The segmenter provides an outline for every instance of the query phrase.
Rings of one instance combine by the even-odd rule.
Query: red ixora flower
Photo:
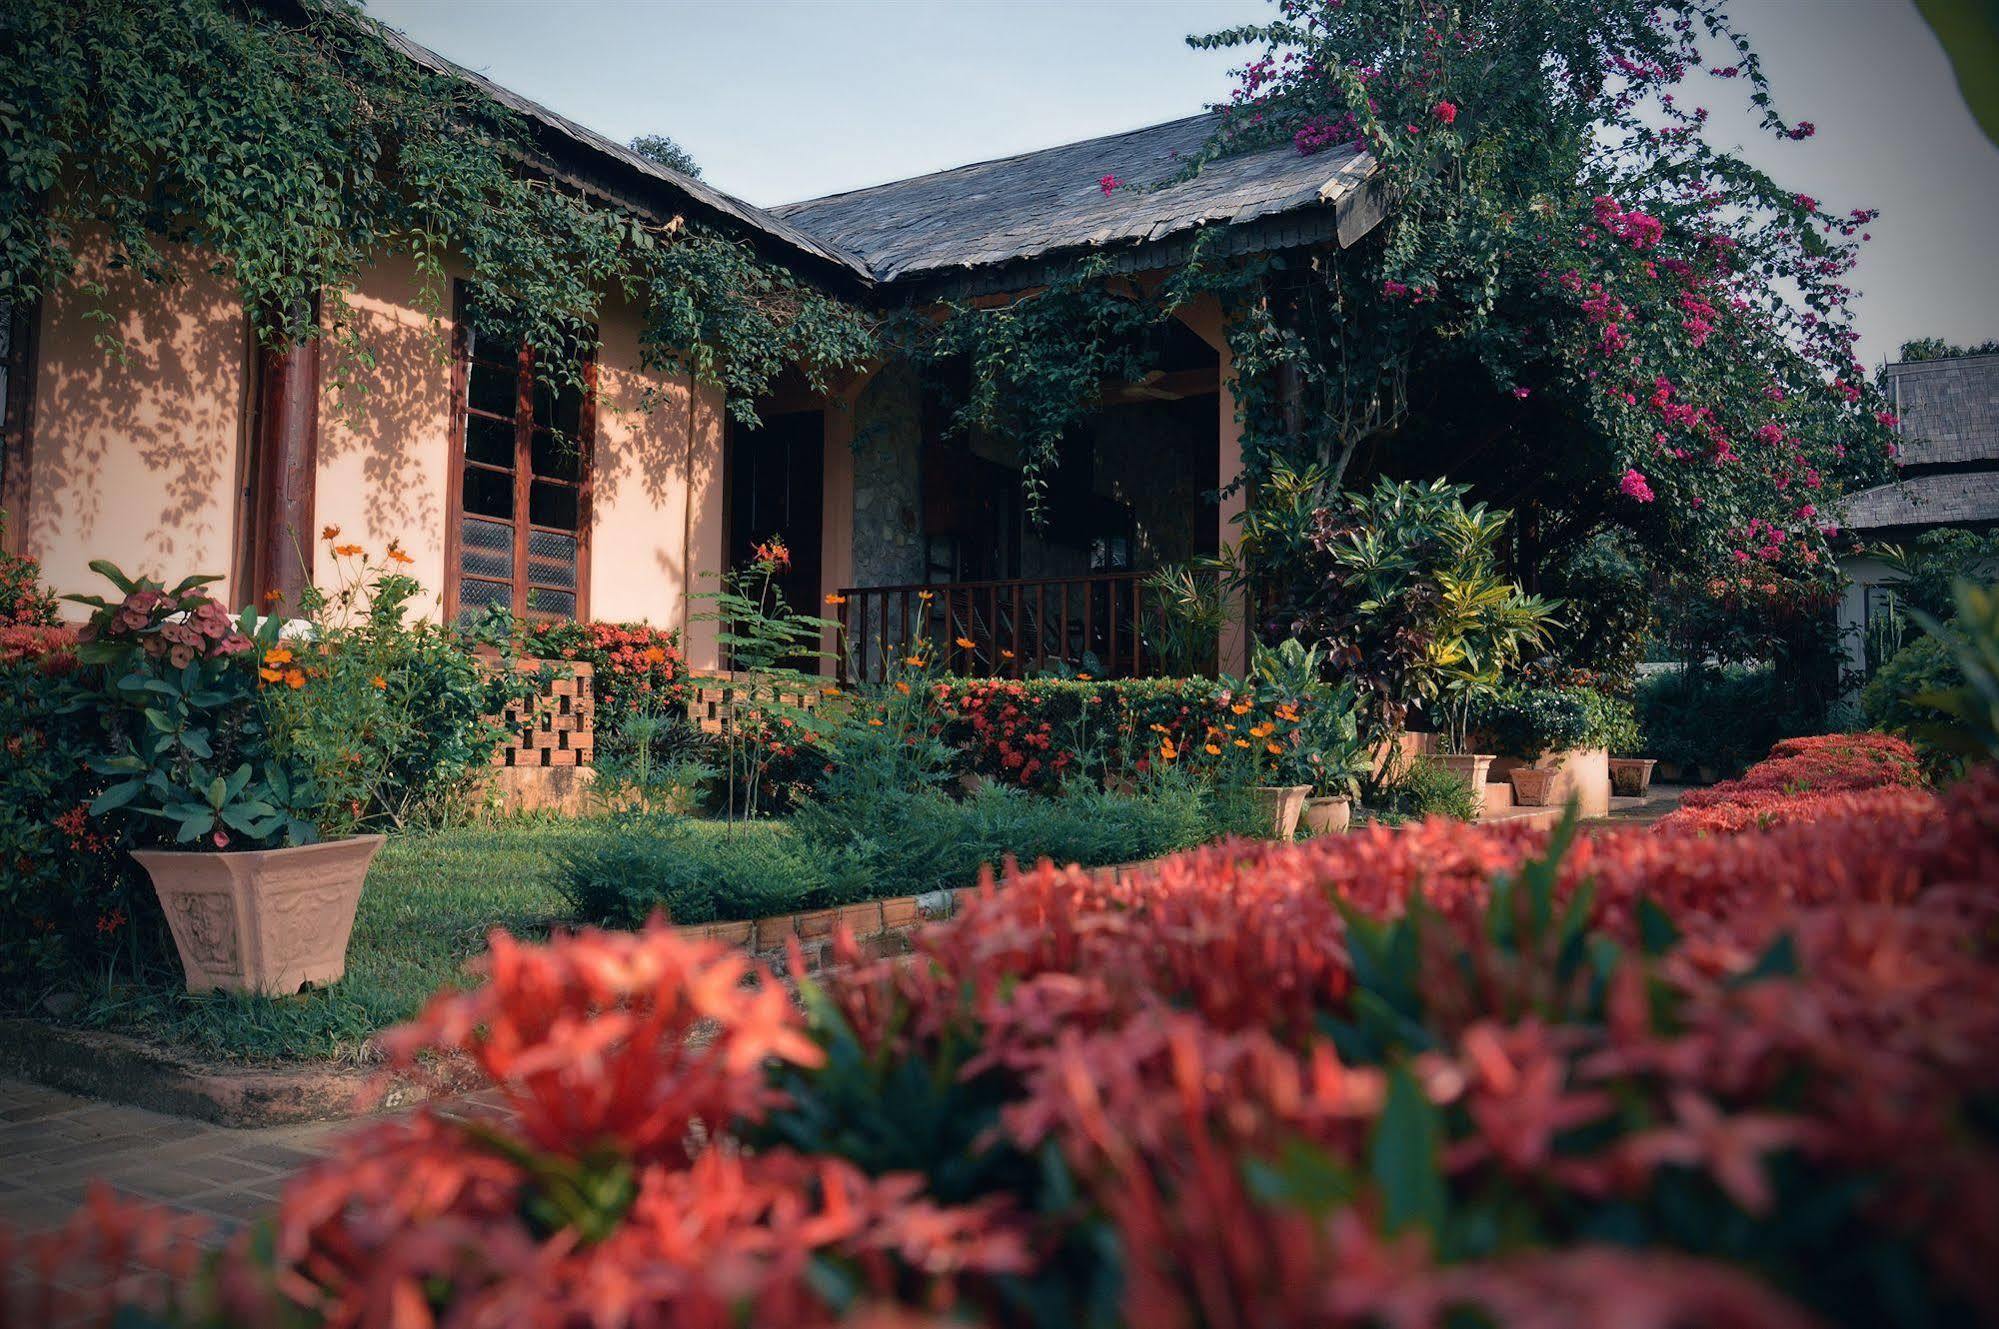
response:
[[[1459,108],[1449,100],[1440,100],[1432,109],[1433,116],[1443,124],[1452,124],[1458,116]]]

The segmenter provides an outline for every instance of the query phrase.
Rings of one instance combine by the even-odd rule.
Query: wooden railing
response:
[[[845,588],[838,593],[837,616],[843,627],[840,678],[880,682],[904,660],[922,657],[934,668],[956,675],[1021,677],[1065,666],[1080,673],[1097,669],[1102,677],[1139,677],[1166,672],[1170,664],[1161,651],[1162,609],[1137,572],[1108,572],[1072,577]]]

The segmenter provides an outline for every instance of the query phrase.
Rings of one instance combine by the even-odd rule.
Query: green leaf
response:
[[[1441,1117],[1406,1066],[1398,1066],[1389,1072],[1387,1102],[1376,1125],[1370,1151],[1370,1167],[1373,1180],[1382,1195],[1384,1225],[1391,1234],[1419,1225],[1434,1233],[1440,1229],[1446,1212],[1447,1198],[1441,1171],[1440,1154],[1442,1131]]]
[[[144,780],[134,779],[108,788],[98,795],[89,806],[90,815],[98,815],[130,804],[144,788]]]
[[[1645,954],[1656,957],[1672,949],[1680,941],[1682,933],[1667,913],[1649,896],[1640,896],[1636,911],[1641,946]]]

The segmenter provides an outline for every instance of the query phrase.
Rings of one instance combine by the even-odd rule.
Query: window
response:
[[[528,619],[551,620],[587,618],[589,458],[594,422],[594,364],[585,365],[585,389],[558,389],[536,379],[534,356],[528,348],[481,334],[478,316],[461,295],[457,339],[458,381],[447,612],[456,616],[499,604]]]

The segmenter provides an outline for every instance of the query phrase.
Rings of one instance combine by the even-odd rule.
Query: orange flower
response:
[[[1247,739],[1238,738],[1233,741],[1235,746],[1247,749],[1252,745]]]
[[[283,598],[283,592],[278,589],[274,588],[265,592],[263,598],[266,604],[275,604]]]
[[[1010,660],[1015,658],[1015,652],[1009,649],[1002,649],[999,654],[1001,658]]]
[[[414,559],[392,543],[387,552],[388,559],[400,565],[407,566],[414,564]]]
[[[1250,702],[1238,702],[1231,706],[1231,711],[1235,714],[1239,716],[1246,714],[1253,708]]]
[[[910,685],[906,681],[900,680],[896,680],[895,687],[898,692],[904,695],[909,695],[911,691]]]
[[[955,643],[960,649],[967,650],[972,650],[976,649],[976,642],[968,637],[962,636],[955,638]]]
[[[328,542],[335,540],[341,534],[341,528],[335,524],[328,524],[322,528],[321,538]]]
[[[1160,755],[1164,760],[1171,761],[1176,759],[1178,755],[1178,749],[1170,739],[1163,739],[1159,746]]]
[[[295,690],[302,688],[306,681],[306,676],[302,670],[294,668],[287,671],[284,676],[284,680],[287,686]]]
[[[934,599],[934,594],[927,590],[917,592],[917,598],[921,601],[928,601]]]
[[[1279,744],[1273,741],[1266,744],[1267,751],[1272,755],[1282,755],[1284,748]]]
[[[365,553],[364,547],[360,545],[351,543],[337,546],[332,550],[337,557],[360,556]]]
[[[387,685],[383,676],[379,675],[374,675],[370,681],[372,686],[378,690],[385,690]]]
[[[828,594],[825,598],[825,603],[830,606],[839,606],[848,603],[848,598],[843,595],[836,594]]]
[[[291,663],[294,658],[290,649],[282,646],[277,646],[266,651],[263,658],[265,666],[279,666]]]
[[[878,718],[869,718],[868,725],[875,727],[883,727],[884,721]]]
[[[904,659],[903,664],[908,667],[915,668],[921,668],[925,666],[926,662],[922,656],[912,656]]]
[[[1093,677],[1091,674],[1084,672],[1079,672],[1076,676],[1079,681],[1092,681]]]
[[[282,670],[265,667],[260,667],[259,676],[265,683],[275,683],[283,680],[284,674]]]
[[[1204,744],[1204,750],[1211,755],[1221,755],[1221,748],[1213,743]]]

